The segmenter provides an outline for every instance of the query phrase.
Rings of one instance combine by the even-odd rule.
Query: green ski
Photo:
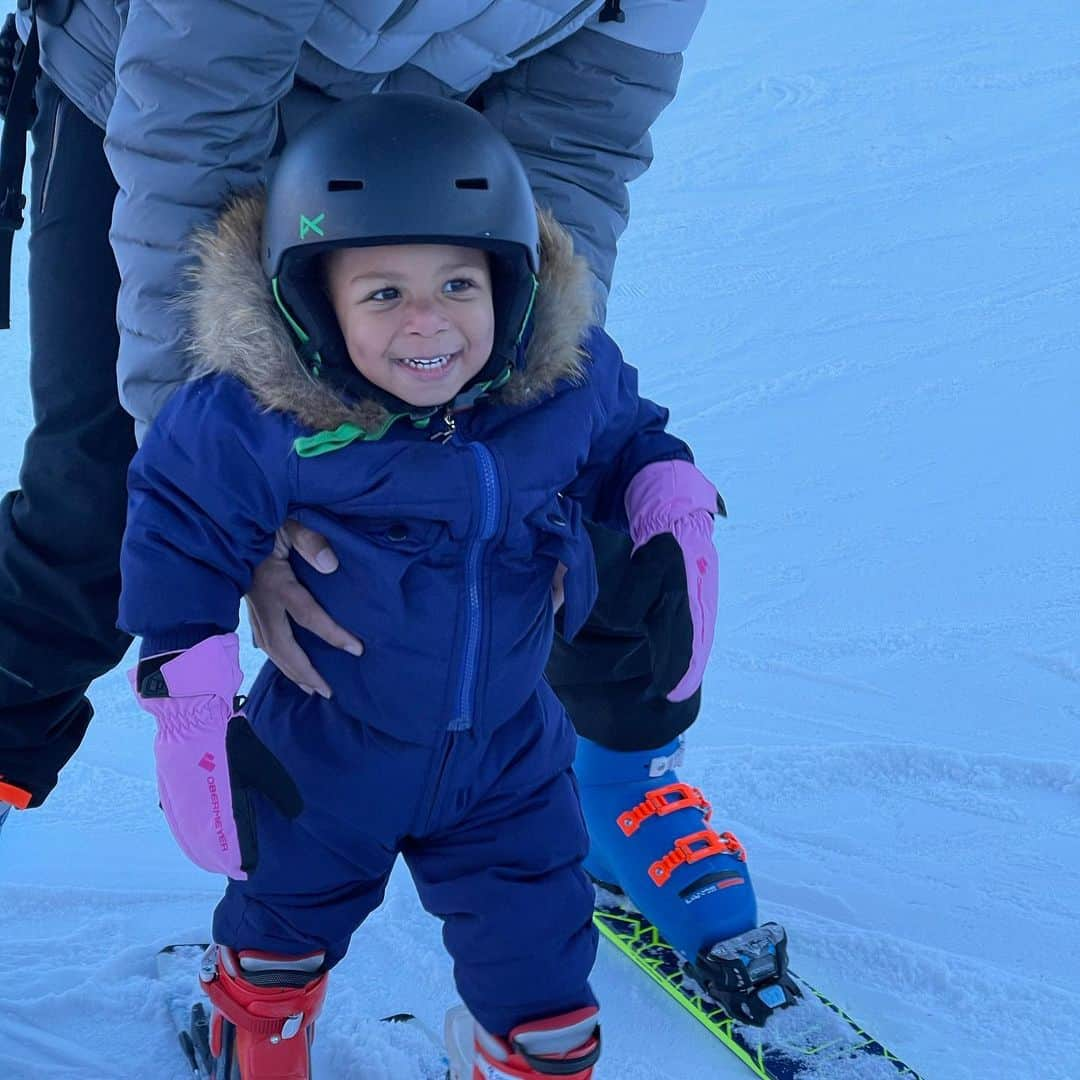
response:
[[[686,1009],[761,1080],[844,1080],[849,1077],[861,1080],[922,1080],[917,1072],[900,1060],[831,1000],[797,976],[793,976],[803,995],[796,1004],[775,1012],[762,1028],[731,1019],[684,971],[680,957],[659,932],[641,913],[613,906],[597,906],[593,919],[601,933]]]

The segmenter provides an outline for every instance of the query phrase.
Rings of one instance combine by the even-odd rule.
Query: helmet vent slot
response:
[[[355,191],[363,190],[365,186],[365,182],[358,179],[354,180],[334,179],[328,182],[327,186],[328,192]]]
[[[489,184],[486,177],[476,177],[474,178],[460,178],[455,181],[455,187],[459,189],[472,190],[489,190]]]

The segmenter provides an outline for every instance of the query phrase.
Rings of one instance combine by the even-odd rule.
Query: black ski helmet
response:
[[[410,243],[442,243],[480,248],[491,255],[496,340],[490,361],[472,382],[495,379],[514,364],[535,291],[540,258],[540,240],[535,203],[524,168],[510,143],[480,114],[462,102],[426,95],[396,92],[370,95],[334,105],[305,126],[285,147],[269,186],[263,229],[263,264],[277,303],[299,340],[301,357],[311,372],[337,387],[379,397],[396,412],[411,407],[369,384],[352,365],[316,263],[322,254],[336,247]]]

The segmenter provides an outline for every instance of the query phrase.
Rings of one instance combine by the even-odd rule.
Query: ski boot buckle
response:
[[[660,859],[651,864],[649,871],[650,880],[659,887],[665,885],[676,868],[684,864],[692,864],[714,855],[733,855],[741,861],[746,862],[745,850],[731,831],[718,834],[710,828],[676,839],[674,848]]]
[[[707,825],[711,815],[711,806],[698,788],[681,782],[677,782],[648,791],[642,802],[619,815],[617,820],[619,827],[626,837],[630,837],[635,833],[644,821],[653,816],[662,816],[685,809],[699,808],[704,811],[704,820]]]

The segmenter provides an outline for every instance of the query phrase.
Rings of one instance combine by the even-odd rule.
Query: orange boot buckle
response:
[[[707,829],[676,839],[674,848],[668,853],[650,866],[649,875],[656,886],[662,887],[669,879],[674,869],[684,864],[692,864],[711,856],[725,854],[733,855],[741,861],[746,862],[745,850],[731,831],[718,834],[713,829]],[[699,843],[704,846],[696,847]]]
[[[691,808],[701,808],[704,812],[704,820],[707,825],[711,815],[711,806],[704,797],[700,789],[681,782],[677,782],[648,791],[643,802],[618,815],[617,822],[624,835],[628,837],[632,836],[646,819],[652,816],[663,816],[681,810]]]

